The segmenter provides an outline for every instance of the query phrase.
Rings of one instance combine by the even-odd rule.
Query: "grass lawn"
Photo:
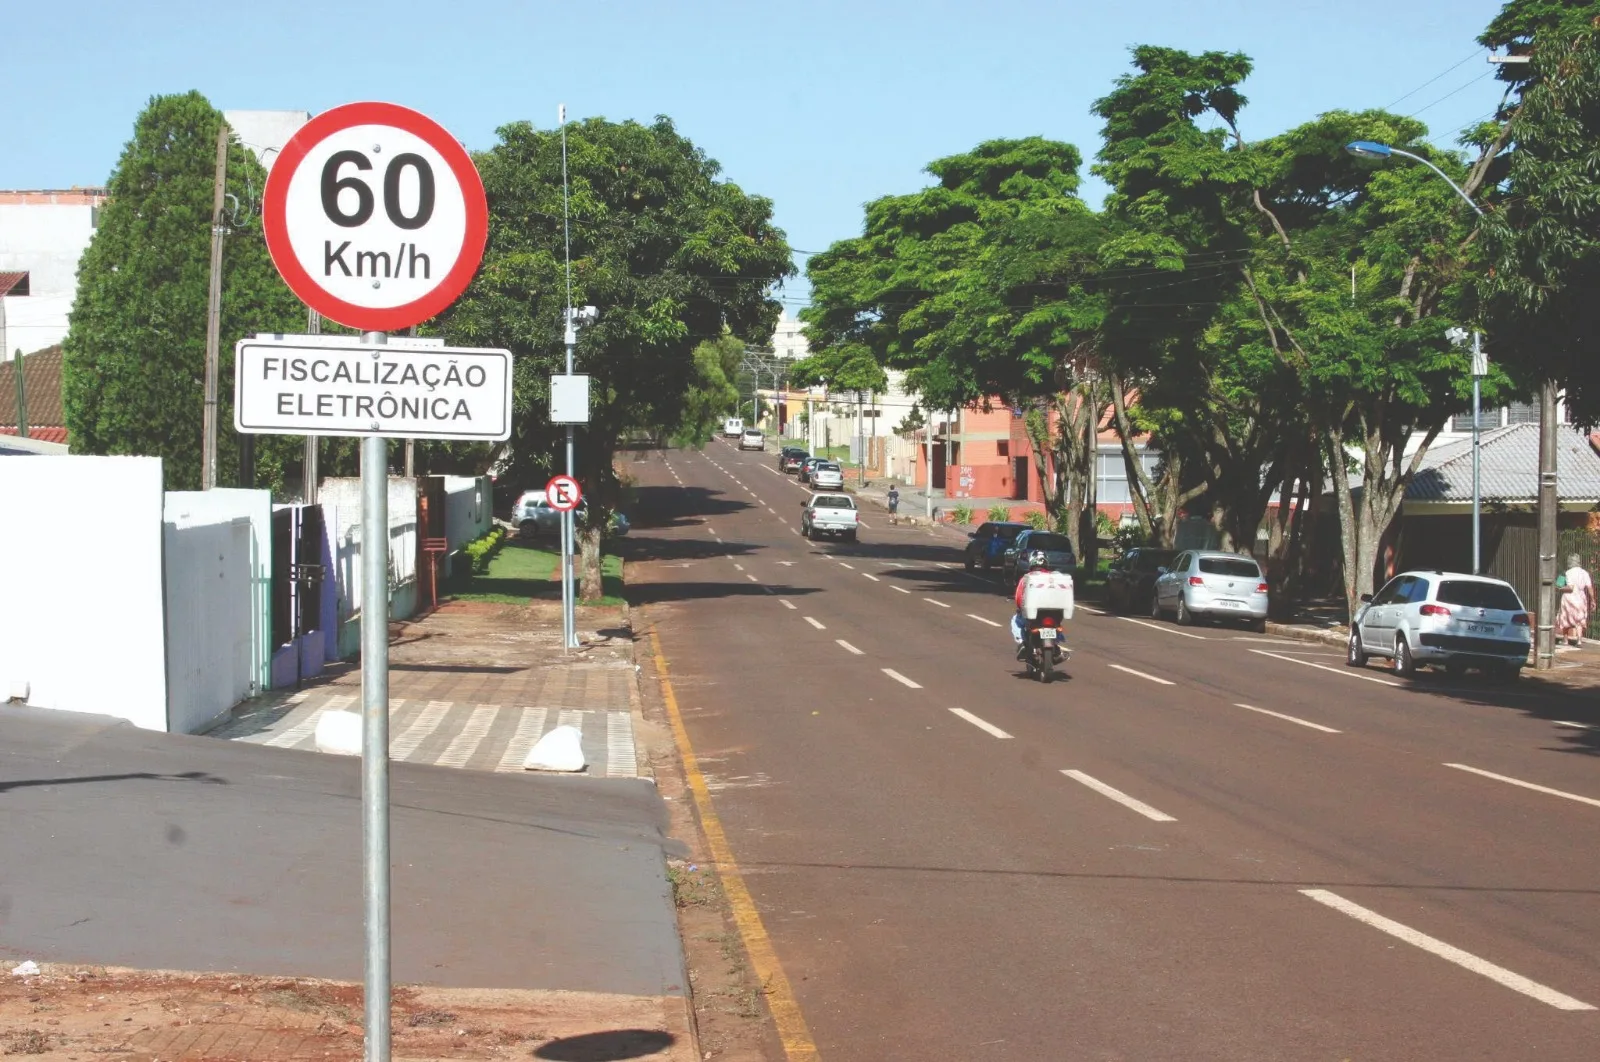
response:
[[[459,600],[521,605],[537,600],[561,600],[561,587],[558,579],[560,556],[559,550],[548,550],[511,539],[492,557],[487,572],[454,582],[451,595]],[[594,605],[616,606],[623,604],[622,560],[618,557],[606,555],[602,559],[604,597]]]

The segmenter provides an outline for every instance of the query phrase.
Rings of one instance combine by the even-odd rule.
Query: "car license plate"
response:
[[[1469,633],[1480,634],[1493,634],[1498,632],[1499,628],[1498,624],[1474,623],[1468,623],[1464,626]]]
[[[1057,639],[1058,631],[1053,628],[1041,628],[1038,633],[1042,642],[1053,642]]]
[[[1243,607],[1243,602],[1231,599],[1219,599],[1216,603],[1221,606],[1227,608],[1238,608]]]

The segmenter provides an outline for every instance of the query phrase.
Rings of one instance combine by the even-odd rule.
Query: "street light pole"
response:
[[[1481,381],[1486,372],[1486,359],[1481,348],[1481,332],[1473,330],[1472,384],[1473,388],[1472,409],[1472,571],[1474,575],[1482,575],[1481,556],[1481,491],[1480,487],[1481,427]]]

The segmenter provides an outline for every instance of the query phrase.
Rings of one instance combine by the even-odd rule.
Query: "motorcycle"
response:
[[[1053,679],[1055,666],[1070,658],[1070,650],[1065,646],[1063,625],[1064,621],[1064,609],[1039,609],[1034,619],[1024,621],[1024,644],[1026,648],[1024,658],[1029,675],[1048,685]]]

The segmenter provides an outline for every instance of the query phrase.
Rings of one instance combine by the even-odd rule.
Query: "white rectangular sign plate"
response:
[[[580,374],[567,375],[551,375],[550,420],[552,424],[588,424],[590,417],[589,404],[590,376]]]
[[[510,437],[512,354],[504,349],[435,347],[410,350],[400,344],[351,346],[344,337],[303,337],[242,339],[236,346],[234,422],[239,433],[332,436],[380,436],[423,439],[494,441]]]

